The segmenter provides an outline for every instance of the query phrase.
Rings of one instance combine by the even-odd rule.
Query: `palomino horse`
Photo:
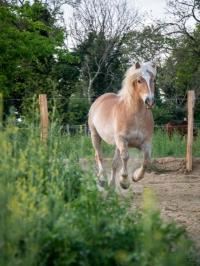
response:
[[[141,167],[135,170],[132,177],[133,181],[138,181],[144,176],[145,170],[150,160],[151,152],[151,141],[153,132],[154,124],[151,108],[154,104],[154,81],[156,74],[156,65],[150,61],[142,64],[137,63],[128,69],[122,84],[122,88],[117,94],[111,93],[107,93],[99,97],[92,105],[89,112],[89,118],[88,122],[91,133],[92,143],[95,150],[95,157],[99,170],[99,181],[102,186],[105,182],[102,161],[101,148],[100,150],[101,139],[108,143],[116,146],[115,154],[113,159],[111,177],[109,181],[110,184],[115,185],[115,181],[120,158],[122,163],[122,169],[120,177],[120,185],[125,189],[129,187],[130,183],[128,178],[127,163],[129,158],[128,147],[134,147],[144,151],[144,159]]]

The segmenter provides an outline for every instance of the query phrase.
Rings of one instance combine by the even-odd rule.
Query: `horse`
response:
[[[184,120],[178,123],[174,121],[170,121],[166,124],[165,125],[164,127],[170,139],[171,139],[174,133],[177,133],[181,135],[182,136],[183,136],[187,135],[187,131],[188,125],[187,120]]]
[[[172,139],[172,136],[176,133],[182,136],[183,137],[187,135],[188,129],[188,122],[186,118],[184,118],[184,120],[179,122],[173,121],[169,121],[166,125],[165,123],[164,127],[170,139]],[[194,127],[193,132],[193,136],[196,137],[197,137],[197,131]]]
[[[143,151],[144,156],[142,165],[133,172],[132,180],[136,182],[143,178],[146,169],[150,161],[151,155],[151,146],[154,123],[153,116],[151,110],[155,103],[154,90],[154,82],[156,75],[156,65],[151,61],[140,64],[138,62],[130,67],[125,74],[121,89],[117,94],[113,93],[106,93],[97,98],[90,107],[88,118],[88,123],[91,134],[92,145],[95,151],[95,157],[98,168],[98,180],[100,185],[104,186],[106,181],[104,175],[104,170],[102,161],[101,144],[102,139],[109,144],[115,145],[115,152],[112,164],[111,176],[109,181],[109,185],[116,186],[116,176],[121,158],[122,166],[119,183],[123,189],[127,189],[130,184],[127,167],[129,157],[128,148],[134,147]]]

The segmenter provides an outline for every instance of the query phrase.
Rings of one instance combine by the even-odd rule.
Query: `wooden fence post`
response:
[[[46,94],[40,94],[39,97],[40,116],[40,133],[41,131],[40,136],[42,141],[46,142],[48,137],[48,111],[47,98]]]
[[[193,112],[195,100],[195,94],[193,90],[189,90],[191,91],[188,91],[187,107],[188,111],[188,122],[187,139],[187,143],[186,160],[186,170],[187,172],[191,172],[192,170],[192,154],[193,136],[193,123],[194,125],[193,118]]]

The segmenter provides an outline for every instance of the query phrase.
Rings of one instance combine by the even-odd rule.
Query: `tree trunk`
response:
[[[94,81],[90,79],[89,82],[87,90],[87,95],[89,104],[91,105],[92,101],[91,93],[93,82]]]

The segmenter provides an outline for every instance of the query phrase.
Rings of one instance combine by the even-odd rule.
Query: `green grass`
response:
[[[185,157],[186,151],[186,137],[183,137],[178,134],[174,134],[171,139],[169,137],[164,130],[155,130],[153,137],[152,148],[152,157],[156,158],[161,157],[173,156],[176,157]],[[63,134],[61,138],[57,130],[55,128],[53,133],[54,139],[56,138],[61,150],[65,153],[65,156],[69,157],[72,152],[78,156],[84,158],[94,158],[94,151],[92,146],[90,137],[83,135],[74,135],[68,136],[70,135]],[[107,143],[103,142],[102,149],[104,157],[113,157],[114,151],[114,146],[106,144]],[[198,135],[194,140],[193,149],[193,156],[200,157],[200,131]],[[143,155],[136,149],[130,149],[130,155],[134,157],[140,157]]]
[[[186,148],[186,141],[185,137],[183,137],[177,134],[174,134],[171,139],[169,137],[164,130],[156,130],[153,137],[153,143],[152,156],[155,157],[163,157],[170,156],[179,157],[183,157],[185,156]]]
[[[195,265],[190,252],[192,246],[183,229],[178,227],[173,223],[167,223],[162,221],[159,214],[154,208],[155,200],[150,190],[145,191],[143,207],[139,212],[133,211],[132,204],[133,198],[129,195],[125,200],[110,189],[106,194],[99,191],[96,185],[96,178],[91,170],[83,171],[80,167],[78,161],[79,157],[93,156],[93,151],[88,137],[78,136],[71,137],[59,134],[56,128],[52,129],[47,145],[41,143],[38,130],[24,130],[11,126],[0,130],[0,149],[2,155],[0,159],[0,265],[5,266],[62,266],[66,265],[99,266],[109,265],[158,266],[185,266]],[[112,151],[106,145],[103,150],[108,154]]]
[[[154,134],[153,141],[153,157],[164,157],[168,156],[181,157],[185,157],[186,153],[186,147],[187,143],[186,136],[184,137],[178,134],[174,134],[171,139],[169,137],[164,130],[156,130]],[[200,157],[200,131],[198,135],[194,140],[193,149],[193,156],[198,157]]]

